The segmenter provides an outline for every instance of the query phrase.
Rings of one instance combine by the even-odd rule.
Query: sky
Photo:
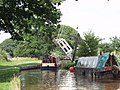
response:
[[[119,31],[120,29],[120,0],[88,0],[77,0],[79,1],[73,0],[67,0],[63,2],[59,7],[63,15],[62,14],[61,20],[61,24],[70,26],[77,30],[80,34],[82,37],[84,32],[87,32],[91,30],[94,34],[95,32],[95,36],[99,36],[100,38],[104,39],[104,42],[109,42],[109,38],[115,36],[120,37]],[[11,37],[10,36],[9,34],[5,34],[1,33],[0,36],[0,43],[6,39]],[[78,29],[75,28],[79,27],[78,28]]]
[[[99,36],[100,38],[104,39],[103,42],[109,42],[110,39],[108,38],[116,36],[119,37],[120,37],[119,31],[120,29],[120,0],[88,0],[77,0],[79,1],[73,0],[67,0],[61,4],[60,9],[63,15],[61,18],[61,24],[70,26],[77,30],[80,34],[82,37],[84,32],[87,32],[91,30],[95,35],[95,36]],[[79,27],[78,28],[78,29],[75,28]]]
[[[4,33],[2,30],[0,33],[0,43],[1,43],[5,40],[11,37],[12,36],[8,33]]]

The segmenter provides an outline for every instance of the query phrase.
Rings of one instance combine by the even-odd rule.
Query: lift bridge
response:
[[[60,28],[57,36],[53,41],[56,45],[57,46],[61,48],[61,49],[67,57],[71,60],[73,59],[73,55],[72,54],[73,50],[66,40],[63,38],[61,36],[64,31],[63,32],[64,27],[63,24]]]
[[[66,40],[62,38],[56,38],[58,39],[54,39],[53,42],[59,47],[60,47],[67,57],[71,60],[72,60],[73,55],[72,54],[73,50]]]

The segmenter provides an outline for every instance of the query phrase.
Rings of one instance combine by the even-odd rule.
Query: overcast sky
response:
[[[0,43],[1,43],[6,39],[10,38],[11,37],[9,33],[6,33],[0,32]]]
[[[60,7],[61,11],[62,11],[63,15],[61,18],[62,24],[67,25],[68,25],[74,28],[78,27],[78,31],[82,37],[84,31],[85,32],[92,30],[92,32],[94,32],[96,36],[99,36],[101,38],[105,38],[104,42],[105,41],[108,42],[110,37],[118,36],[119,38],[120,34],[119,32],[120,28],[120,0],[108,0],[110,1],[104,0],[77,0],[79,1],[71,0],[66,0],[65,3],[64,1]]]
[[[77,0],[79,1],[73,0],[66,0],[65,3],[64,1],[60,7],[61,11],[63,14],[63,16],[61,18],[61,24],[68,25],[76,29],[77,26],[78,28],[78,30],[81,36],[83,35],[83,32],[86,32],[90,30],[95,33],[95,35],[100,37],[101,38],[105,38],[105,40],[103,40],[108,42],[110,37],[118,36],[118,37],[120,36],[119,32],[120,28],[120,0],[108,0],[110,1],[104,0]],[[1,34],[0,37],[0,42],[1,42],[7,38],[11,37],[10,36],[9,34]]]

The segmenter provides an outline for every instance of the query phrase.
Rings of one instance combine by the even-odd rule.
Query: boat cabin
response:
[[[103,70],[106,70],[112,68],[113,65],[115,65],[119,67],[120,66],[120,62],[117,58],[116,56],[112,55],[109,53],[105,53],[99,56],[84,57],[81,57],[79,58],[77,63],[76,66],[77,67],[92,68]]]
[[[99,56],[84,57],[81,57],[79,58],[77,63],[75,67],[75,72],[81,73],[81,74],[85,75],[89,74],[88,75],[92,74],[92,75],[94,74],[95,76],[97,72],[98,77],[100,75],[102,76],[106,75],[106,77],[110,76],[111,73],[114,77],[113,73],[114,74],[118,75],[116,76],[120,75],[120,62],[115,55],[111,55],[110,53],[105,53]],[[115,72],[112,71],[116,70],[115,71]]]

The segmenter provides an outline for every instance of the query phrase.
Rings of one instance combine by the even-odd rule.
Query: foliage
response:
[[[28,0],[1,0],[0,3],[0,30],[2,30],[6,32],[9,32],[12,36],[11,38],[25,41],[23,42],[22,42],[17,46],[15,51],[13,52],[17,55],[15,56],[23,56],[38,57],[46,53],[46,51],[49,52],[52,50],[55,45],[52,42],[53,38],[56,37],[57,33],[57,28],[59,28],[58,22],[59,24],[60,20],[60,16],[62,15],[58,7],[62,2],[64,0],[32,0],[34,1]],[[13,50],[15,43],[15,41],[13,47],[12,47],[10,43],[6,44],[7,45],[11,46],[9,47],[3,47],[8,50]]]
[[[33,57],[35,55],[34,50],[34,48],[30,48],[32,47],[27,43],[25,42],[21,42],[14,51],[14,55],[17,57]]]
[[[50,32],[50,30],[47,30],[46,32],[42,30],[42,29],[37,32],[36,35],[31,36],[30,34],[27,34],[26,39],[25,41],[27,42],[22,42],[19,44],[14,52],[14,53],[16,56],[20,56],[27,57],[25,56],[30,57],[38,57],[42,56],[47,53],[54,52],[56,53],[56,47],[54,43],[53,42],[53,38],[56,38],[57,37],[58,29],[59,28],[54,29],[52,31],[52,28]],[[73,45],[74,41],[73,39],[69,40],[70,36],[72,39],[75,35],[77,31],[76,31],[72,28],[71,27],[62,25],[61,27],[63,26],[64,28],[63,29],[64,31],[62,35],[60,36],[66,39],[71,43],[72,43]],[[57,53],[59,53],[60,55],[59,49]],[[63,55],[59,56],[62,57],[63,57]],[[22,51],[21,49],[22,47]]]
[[[105,43],[99,44],[99,47],[100,51],[104,52],[102,53],[107,52],[112,52],[116,51],[119,52],[120,50],[120,37],[115,36],[115,37],[110,38],[110,43]]]
[[[110,38],[111,44],[112,42],[111,48],[112,46],[114,50],[119,51],[120,51],[120,37],[115,36],[115,37]]]
[[[69,69],[70,67],[74,67],[75,63],[71,62],[67,63],[66,62],[66,67],[64,68]]]
[[[78,32],[73,28],[69,26],[62,25],[61,24],[60,29],[58,33],[58,38],[63,38],[69,43],[72,48],[74,48],[75,43],[75,39]]]
[[[68,62],[62,61],[61,64],[61,68],[65,69],[69,69],[70,67],[74,67],[75,63],[73,62]]]
[[[0,48],[1,48],[6,51],[9,52],[10,51],[14,51],[17,46],[19,43],[18,41],[10,39],[7,39],[0,44]]]
[[[80,40],[78,47],[79,45],[79,49],[77,55],[80,56],[96,56],[97,54],[99,42],[100,41],[99,37],[96,37],[92,31],[87,31],[89,32],[84,33],[84,39],[80,39],[79,42]]]
[[[27,57],[40,57],[40,56],[45,54],[47,49],[49,53],[53,48],[55,46],[53,42],[52,41],[55,35],[56,31],[51,31],[53,30],[49,31],[46,31],[45,35],[44,32],[42,30],[39,32],[35,34],[37,35],[32,35],[28,34],[24,37],[26,37],[25,40],[26,41],[18,41],[10,39],[5,40],[4,42],[0,44],[0,47],[5,50],[9,52],[9,51],[13,51],[15,55],[15,56],[19,56],[22,57],[20,56]],[[43,36],[42,34],[43,32]]]
[[[7,56],[5,51],[1,49],[0,50],[0,61],[4,61],[7,60]]]
[[[77,40],[75,40],[77,36],[78,32],[73,28],[69,26],[61,25],[60,24],[60,29],[59,30],[56,38],[64,38],[68,43],[71,47],[72,48],[74,48],[75,44],[75,41]],[[60,59],[64,59],[65,57],[66,56],[62,54],[60,57]],[[56,48],[56,47],[55,46],[55,48]],[[63,53],[63,52],[62,51],[62,53]]]
[[[101,43],[103,44],[99,44],[99,48],[101,52],[105,53],[106,52],[113,52],[114,50],[111,43]]]
[[[45,36],[38,38],[37,34],[36,36],[29,36],[29,39],[31,39],[26,42],[21,42],[17,47],[14,52],[15,56],[26,57],[38,57],[38,58],[43,55],[46,54],[46,53],[51,51],[54,44],[53,45],[52,39],[49,38],[52,36]]]
[[[46,30],[46,27],[50,27],[53,28],[57,26],[57,22],[58,23],[60,22],[59,18],[60,19],[61,14],[60,10],[56,8],[56,7],[60,5],[63,0],[56,0],[58,1],[52,0],[1,0],[0,3],[0,30],[2,30],[11,34],[13,39],[25,40],[22,38],[26,38],[24,36],[28,35],[26,34],[30,34],[32,35],[39,30]]]
[[[56,56],[57,57],[60,59],[63,59],[64,57],[64,56],[60,49],[56,48],[50,53],[54,53]]]

